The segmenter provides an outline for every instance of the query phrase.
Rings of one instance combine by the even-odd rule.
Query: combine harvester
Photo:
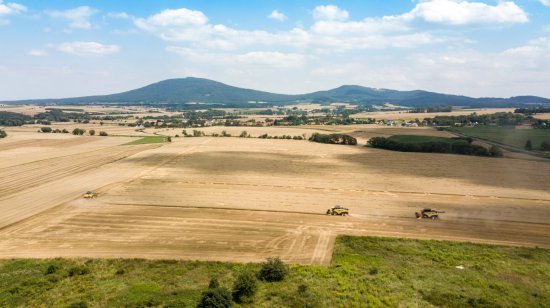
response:
[[[345,208],[339,205],[337,205],[327,210],[326,214],[328,215],[332,215],[345,216],[349,215],[349,209],[347,208]]]
[[[95,199],[97,196],[97,194],[91,191],[87,191],[83,196],[84,199]]]
[[[439,219],[439,214],[441,213],[445,213],[444,211],[440,211],[429,208],[425,208],[420,211],[421,212],[416,212],[415,215],[417,219],[433,219],[431,220]]]

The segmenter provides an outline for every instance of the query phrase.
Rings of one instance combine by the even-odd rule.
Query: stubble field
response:
[[[436,154],[392,152],[356,146],[327,145],[295,140],[266,140],[251,138],[174,138],[171,144],[123,145],[135,137],[66,137],[53,141],[38,133],[14,132],[0,146],[0,154],[8,163],[0,166],[0,174],[5,175],[0,182],[0,258],[34,257],[129,257],[241,261],[259,261],[270,256],[279,256],[289,262],[305,264],[329,264],[334,241],[337,234],[372,235],[495,243],[511,245],[550,247],[550,191],[550,165],[546,162],[504,158],[500,159]],[[439,221],[423,221],[414,219],[414,212],[424,207],[433,207],[446,212]],[[337,203],[350,208],[351,217],[324,216],[326,209]],[[19,154],[26,147],[40,149],[35,160]],[[82,192],[95,190],[100,196],[93,200],[82,200]],[[295,134],[312,133],[311,129],[290,128]],[[380,134],[385,131],[371,131],[365,126],[363,135]],[[283,135],[277,128],[268,128],[270,135]],[[25,140],[33,140],[30,144],[20,144]]]

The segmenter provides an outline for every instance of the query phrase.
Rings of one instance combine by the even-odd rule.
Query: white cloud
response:
[[[81,56],[100,56],[112,54],[119,52],[120,50],[119,46],[115,45],[105,45],[100,43],[94,42],[72,42],[70,43],[63,43],[58,46],[58,50],[65,53]]]
[[[385,19],[402,19],[406,21],[411,21],[418,19],[433,23],[438,23],[456,25],[479,24],[525,23],[529,21],[527,13],[512,1],[499,1],[497,5],[493,6],[480,2],[472,2],[460,0],[431,0],[418,3],[412,11],[399,16],[390,16]]]
[[[135,20],[136,26],[155,35],[167,41],[188,43],[190,47],[202,50],[217,50],[232,51],[241,49],[262,48],[292,48],[299,49],[302,54],[306,48],[315,53],[339,52],[356,49],[372,49],[392,47],[403,48],[409,48],[441,41],[429,33],[419,32],[414,32],[404,21],[395,19],[389,20],[372,18],[361,21],[344,21],[344,11],[337,8],[333,9],[318,9],[323,13],[323,18],[315,22],[309,29],[295,28],[285,31],[273,32],[258,30],[241,30],[218,24],[211,24],[202,12],[184,9],[172,10],[167,10],[148,18]]]
[[[3,19],[3,17],[6,17],[10,15],[14,15],[26,12],[27,8],[24,6],[20,4],[16,3],[6,3],[5,4],[3,0],[0,0],[0,25],[5,25],[10,23],[11,22],[7,19]]]
[[[325,6],[318,6],[314,9],[313,13],[313,17],[317,20],[332,20],[343,21],[348,19],[349,17],[349,13],[345,10],[341,9],[338,7],[334,5],[327,5]]]
[[[158,28],[171,27],[192,27],[201,26],[207,24],[208,18],[200,11],[191,10],[184,8],[178,9],[167,9],[146,19],[136,19],[135,24],[140,28],[151,31]]]
[[[550,0],[540,0],[540,3],[544,5],[545,6],[550,7]]]
[[[90,19],[93,15],[99,12],[99,11],[88,6],[81,6],[76,8],[63,11],[49,11],[45,13],[51,17],[56,18],[60,18],[65,19],[70,21],[69,27],[76,29],[91,29],[92,25]]]
[[[271,19],[273,19],[282,22],[286,20],[287,18],[287,16],[283,13],[282,13],[277,10],[273,10],[267,17]]]
[[[115,19],[132,19],[132,16],[131,16],[125,12],[109,12],[107,15],[107,17]]]
[[[32,49],[34,50],[29,50],[27,51],[27,55],[37,57],[44,57],[48,55],[47,51],[38,49]]]

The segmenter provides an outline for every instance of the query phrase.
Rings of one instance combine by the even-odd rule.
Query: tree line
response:
[[[495,146],[488,149],[482,146],[472,144],[465,140],[458,140],[454,142],[429,141],[425,142],[409,143],[395,141],[384,137],[372,137],[367,144],[371,147],[404,152],[414,152],[437,153],[448,153],[466,155],[501,157],[503,155],[501,149]]]
[[[352,145],[356,145],[357,143],[357,139],[349,135],[343,134],[326,134],[314,133],[309,139],[309,141],[317,142],[320,143],[335,144]]]

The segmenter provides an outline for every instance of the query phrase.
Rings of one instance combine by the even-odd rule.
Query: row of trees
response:
[[[519,108],[515,109],[514,113],[519,113],[529,115],[531,115],[539,113],[550,113],[550,106],[537,106],[539,107],[535,107]]]
[[[451,126],[460,123],[464,125],[472,123],[476,123],[484,125],[494,124],[500,126],[512,126],[535,120],[530,116],[526,116],[522,114],[516,114],[509,112],[501,112],[493,114],[479,115],[477,113],[473,113],[469,115],[451,116],[436,116],[433,118],[428,118],[424,120],[430,125]]]
[[[240,273],[235,280],[231,291],[225,287],[221,286],[219,282],[215,277],[211,279],[207,290],[203,294],[197,308],[231,307],[232,300],[238,303],[252,303],[258,288],[258,280],[262,280],[268,282],[275,282],[284,280],[288,272],[287,266],[278,258],[269,258],[262,266],[259,272],[255,273],[245,270]]]
[[[429,107],[419,107],[410,109],[409,113],[424,113],[443,112],[452,112],[452,106],[433,106]]]
[[[301,136],[281,135],[283,136],[273,136],[266,134],[259,135],[258,138],[263,139],[286,139],[291,140],[289,139],[296,140],[303,140],[306,138],[305,135]]]
[[[494,145],[488,149],[482,146],[476,145],[460,140],[451,143],[445,142],[435,141],[412,143],[399,142],[383,137],[374,137],[368,140],[368,145],[372,147],[396,151],[407,152],[445,153],[449,153],[465,155],[487,156],[500,157],[503,155],[502,150]]]
[[[357,139],[349,135],[341,134],[325,134],[315,133],[309,138],[309,142],[310,141],[322,143],[334,144],[355,145],[357,144]]]

